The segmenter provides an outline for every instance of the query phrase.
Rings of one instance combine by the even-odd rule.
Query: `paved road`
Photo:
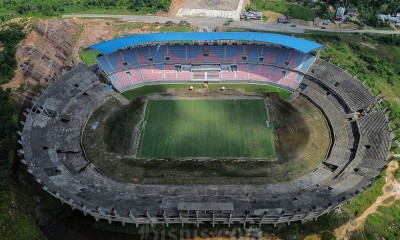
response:
[[[70,18],[74,17],[83,18],[114,18],[121,19],[127,22],[144,22],[153,23],[158,22],[163,23],[167,21],[180,22],[178,21],[184,20],[188,21],[192,25],[202,26],[217,27],[223,26],[223,24],[228,20],[220,18],[205,18],[201,17],[187,18],[183,18],[172,16],[169,17],[165,16],[143,15],[121,15],[99,14],[71,14],[69,15],[63,15],[63,18]],[[275,23],[267,23],[260,21],[235,21],[230,24],[231,28],[232,27],[247,29],[251,30],[266,31],[276,32],[297,33],[302,33],[306,30],[310,30],[326,32],[351,33],[363,33],[386,34],[400,34],[400,30],[389,31],[387,30],[354,30],[332,29],[323,29],[316,27],[311,27],[299,25],[295,27],[290,27],[290,25],[281,24]]]

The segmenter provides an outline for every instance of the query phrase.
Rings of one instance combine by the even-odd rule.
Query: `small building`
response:
[[[379,20],[386,22],[386,21],[399,22],[400,22],[400,13],[397,13],[396,16],[391,16],[390,14],[384,15],[386,14],[379,14],[378,16]]]
[[[349,8],[347,12],[350,17],[358,16],[357,15],[357,9],[355,8]]]
[[[336,15],[335,20],[340,21],[342,21],[344,18],[345,10],[347,10],[343,7],[339,7],[336,12]]]
[[[319,26],[320,24],[321,19],[317,17],[318,18],[314,18],[313,22],[314,26]]]

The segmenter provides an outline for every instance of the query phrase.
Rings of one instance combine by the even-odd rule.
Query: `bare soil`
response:
[[[276,23],[278,22],[278,18],[284,16],[283,14],[278,13],[268,10],[267,11],[263,11],[263,16],[267,16],[268,18],[267,23]]]
[[[169,11],[169,15],[171,16],[175,16],[179,10],[181,8],[186,4],[187,0],[172,0]]]

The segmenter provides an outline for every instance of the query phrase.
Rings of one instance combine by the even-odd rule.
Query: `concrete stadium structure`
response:
[[[160,33],[156,41],[149,40],[149,36],[137,35],[129,37],[137,43],[124,39],[125,43],[112,49],[104,50],[106,46],[114,46],[111,41],[92,47],[105,53],[97,58],[102,73],[116,90],[123,91],[144,85],[177,82],[205,81],[191,78],[185,79],[168,79],[165,74],[168,65],[174,66],[171,71],[177,70],[175,64],[188,66],[188,72],[195,70],[204,71],[225,71],[223,66],[227,66],[227,73],[234,73],[224,79],[221,75],[214,81],[268,84],[283,87],[307,98],[319,108],[325,117],[329,127],[331,139],[330,151],[315,171],[294,181],[263,185],[151,185],[118,182],[102,174],[86,158],[81,145],[82,130],[93,110],[111,96],[119,96],[118,92],[104,86],[97,75],[86,65],[81,64],[54,81],[33,103],[32,107],[27,109],[19,142],[22,147],[19,151],[28,170],[46,191],[66,204],[96,219],[136,224],[193,224],[198,226],[205,223],[213,224],[275,224],[312,220],[341,206],[369,187],[388,163],[391,151],[390,147],[394,137],[387,111],[381,108],[379,96],[374,96],[359,82],[338,67],[316,57],[309,52],[319,50],[322,46],[308,41],[294,38],[286,39],[290,44],[279,45],[279,35],[254,33],[234,33],[237,35],[205,35],[182,42],[186,36],[180,38],[168,36],[165,43]],[[251,72],[249,65],[261,69],[265,66],[295,73],[291,82],[273,80],[271,75],[261,75],[262,71]],[[138,84],[132,81],[123,89],[113,77],[120,72],[125,73],[132,70],[137,71]],[[147,79],[143,74],[149,66],[163,69],[162,79]],[[204,53],[205,45],[214,46],[209,53],[191,57],[187,55],[187,48],[202,48]],[[173,58],[168,52],[174,48],[186,49],[184,58]],[[274,60],[269,60],[259,53],[262,48],[275,50]],[[237,71],[263,76],[259,79],[237,78]],[[133,53],[135,64],[124,63],[127,51]],[[227,57],[226,51],[244,51],[233,58]],[[122,56],[121,64],[111,62],[114,55]],[[214,50],[223,52],[215,57],[208,61]],[[143,58],[138,55],[146,51],[150,54]],[[300,61],[291,61],[290,56],[297,56]],[[278,60],[281,54],[289,59]],[[156,55],[161,50],[163,54],[159,59]],[[200,60],[190,61],[199,56]],[[307,45],[309,49],[299,48]],[[307,60],[307,67],[302,67]],[[280,76],[285,79],[286,73]]]

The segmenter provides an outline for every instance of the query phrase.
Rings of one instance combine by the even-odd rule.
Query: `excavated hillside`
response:
[[[15,100],[20,106],[26,98],[30,99],[39,93],[41,88],[47,86],[55,77],[61,73],[64,68],[71,65],[71,56],[75,44],[74,37],[79,33],[80,29],[79,25],[72,20],[61,21],[56,19],[50,20],[40,20],[36,23],[32,23],[33,27],[26,29],[27,33],[27,37],[20,45],[17,50],[16,57],[18,62],[18,66],[15,77],[10,83],[3,85],[3,87],[8,87],[13,89]]]
[[[17,105],[23,106],[25,100],[28,105],[30,100],[39,94],[41,89],[46,87],[64,71],[80,62],[79,51],[95,43],[130,34],[157,32],[162,26],[161,24],[129,23],[119,20],[107,19],[81,19],[74,18],[70,19],[59,19],[39,20],[36,22],[31,19],[28,20],[31,27],[26,27],[27,38],[18,45],[16,57],[18,62],[18,67],[14,78],[10,83],[0,86],[6,88],[12,88]]]

